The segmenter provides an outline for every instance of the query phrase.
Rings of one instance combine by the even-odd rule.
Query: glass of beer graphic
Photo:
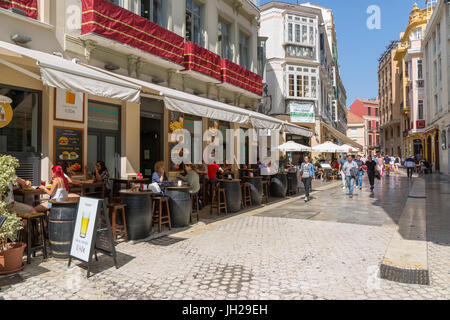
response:
[[[88,227],[90,216],[90,215],[88,211],[83,211],[82,218],[81,228],[80,233],[80,237],[82,238],[86,238],[86,235]]]

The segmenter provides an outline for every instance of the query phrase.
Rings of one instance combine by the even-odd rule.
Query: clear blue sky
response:
[[[378,59],[390,42],[399,38],[400,32],[404,31],[407,25],[410,12],[416,1],[420,9],[425,7],[425,0],[320,0],[304,1],[298,0],[299,3],[310,2],[333,10],[338,41],[339,63],[341,67],[341,74],[347,93],[347,106],[351,105],[356,98],[375,98],[378,94],[378,78],[377,73]],[[378,5],[381,10],[381,30],[368,30],[366,22],[370,15],[365,12],[370,5]],[[259,0],[260,5],[271,1],[269,0]],[[282,2],[296,3],[296,0],[286,0]]]

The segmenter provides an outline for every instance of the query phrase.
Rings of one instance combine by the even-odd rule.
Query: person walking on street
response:
[[[304,185],[305,189],[305,202],[306,202],[312,199],[309,197],[311,188],[311,182],[312,180],[315,176],[315,170],[316,170],[313,164],[309,162],[309,158],[307,155],[304,159],[304,161],[301,165],[301,167],[299,171],[299,177],[302,181]]]
[[[370,189],[372,193],[374,189],[375,173],[376,169],[377,171],[377,162],[375,161],[374,160],[370,154],[369,156],[366,162],[365,161],[365,165],[367,168],[367,172],[370,185]]]
[[[363,181],[364,167],[363,169],[364,163],[362,160],[360,155],[358,155],[357,158],[356,162],[358,166],[359,170],[358,171],[358,175],[356,183],[356,187],[359,187],[360,190],[362,190]]]
[[[378,156],[376,160],[377,164],[378,170],[379,171],[381,176],[383,176],[384,170],[384,160],[382,156],[380,155],[382,154],[378,154]]]
[[[350,198],[353,198],[353,191],[355,179],[357,178],[358,174],[358,167],[357,163],[353,160],[352,156],[349,155],[347,158],[348,161],[344,164],[343,171],[344,171],[349,189],[349,194]]]
[[[405,163],[407,170],[407,175],[409,179],[412,179],[412,175],[415,167],[415,162],[414,158],[410,155],[409,156],[405,161]]]
[[[344,165],[347,161],[347,154],[343,154],[343,157],[339,159],[340,169],[340,173],[342,178],[343,188],[344,190],[346,187],[346,181],[345,174],[343,170]]]
[[[391,159],[390,159],[389,155],[385,155],[384,160],[383,158],[384,162],[385,172],[388,177],[390,173],[390,163]]]

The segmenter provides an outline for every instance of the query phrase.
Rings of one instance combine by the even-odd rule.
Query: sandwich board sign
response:
[[[70,266],[72,258],[88,263],[87,276],[89,278],[93,253],[97,262],[98,260],[97,255],[97,251],[101,252],[112,257],[117,269],[116,253],[108,214],[106,207],[105,200],[85,197],[80,197],[78,205],[73,235],[71,243],[68,267]]]

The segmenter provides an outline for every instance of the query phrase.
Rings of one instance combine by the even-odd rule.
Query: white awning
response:
[[[39,66],[40,72],[40,78],[44,85],[54,87],[73,92],[81,92],[103,97],[139,103],[140,99],[140,92],[141,88],[139,86],[95,70],[86,67],[66,59],[53,55],[39,51],[33,50],[2,41],[0,41],[0,55],[3,59],[0,62],[25,74],[30,75],[28,70],[16,65],[24,64],[30,66]]]
[[[194,102],[187,100],[165,96],[164,101],[167,109],[178,112],[185,113],[202,117],[230,122],[239,123],[247,123],[249,118],[247,114],[241,112],[227,110],[216,104],[213,108],[209,105],[199,104],[198,102]]]
[[[285,125],[285,131],[289,133],[301,136],[310,137],[312,137],[313,134],[311,130],[297,125],[292,124],[287,122]]]
[[[286,122],[273,117],[220,102],[162,86],[141,80],[117,74],[91,66],[85,65],[85,66],[105,73],[118,78],[141,86],[143,90],[148,89],[152,92],[156,92],[160,95],[164,97],[165,106],[170,110],[223,121],[245,124],[250,124],[255,128],[283,131]],[[289,124],[289,132],[303,136],[309,137],[313,136],[311,130],[293,124]]]

